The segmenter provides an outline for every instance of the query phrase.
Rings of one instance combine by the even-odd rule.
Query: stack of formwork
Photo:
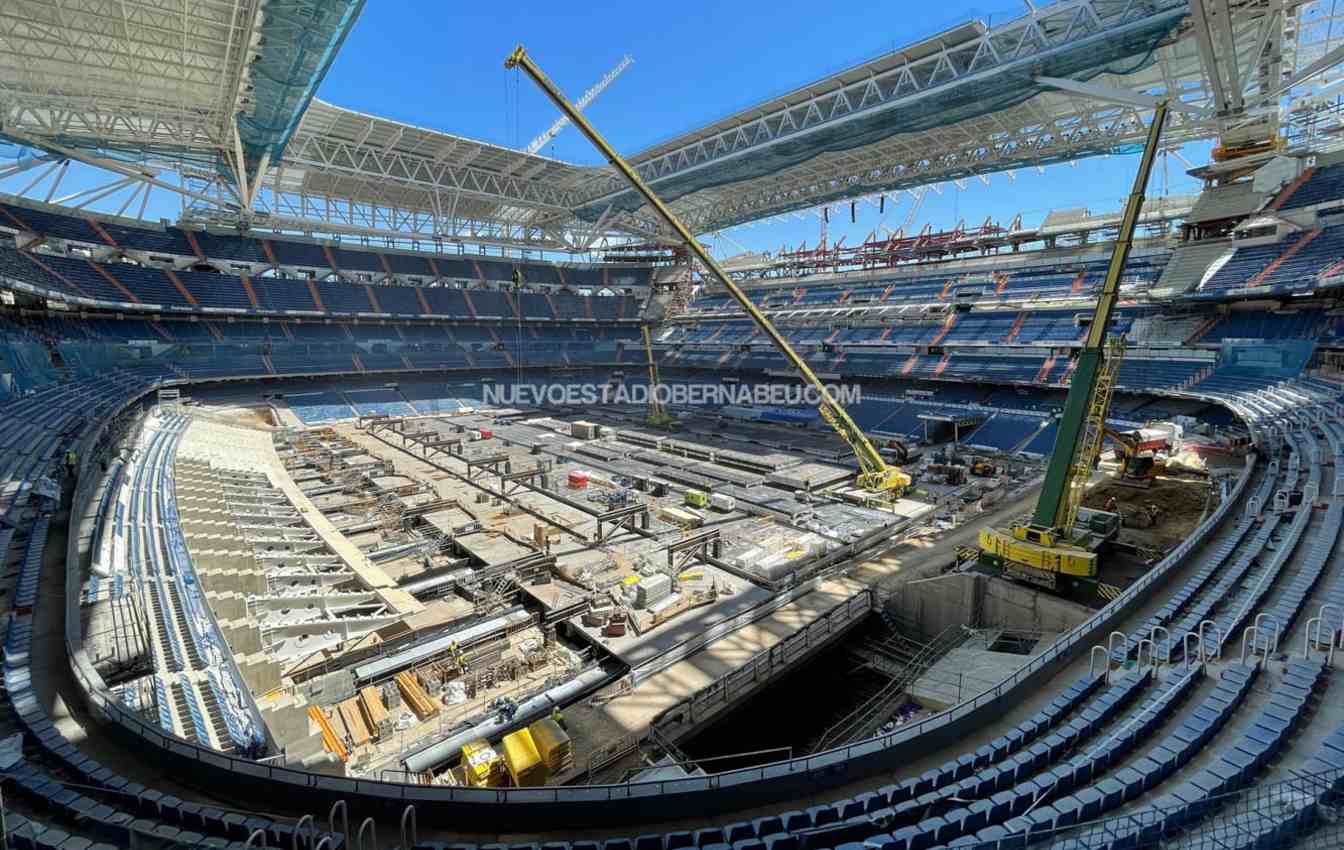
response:
[[[528,728],[535,746],[550,775],[554,777],[573,768],[574,758],[572,741],[566,732],[552,718],[543,718],[531,724]]]
[[[370,742],[373,738],[361,710],[358,698],[353,697],[339,703],[336,707],[336,713],[341,720],[347,734],[347,738],[353,746],[358,747]]]
[[[574,439],[587,440],[596,439],[600,434],[600,426],[593,423],[582,421],[576,421],[571,424],[571,435]]]
[[[794,571],[800,565],[812,557],[823,554],[828,550],[828,542],[821,536],[814,533],[800,534],[791,529],[777,528],[760,528],[742,545],[730,547],[723,557],[726,562],[751,571],[768,580],[778,579]]]
[[[671,592],[671,580],[669,576],[660,573],[642,578],[635,588],[635,599],[636,607],[645,608],[669,596]]]
[[[528,729],[524,728],[505,736],[501,742],[505,767],[513,784],[518,787],[534,787],[544,785],[547,779],[547,766],[540,755]]]
[[[479,740],[465,744],[462,749],[462,765],[466,783],[475,787],[498,787],[504,785],[506,773],[504,762],[498,751],[485,740]]]
[[[373,687],[364,687],[359,694],[360,705],[370,731],[374,738],[378,739],[391,732],[392,728],[392,722],[391,717],[377,689]]]

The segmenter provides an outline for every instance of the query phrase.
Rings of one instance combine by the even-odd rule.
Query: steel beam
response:
[[[1124,103],[1148,109],[1152,109],[1165,99],[1136,92],[1095,83],[1045,76],[1036,76],[1035,81],[1043,85],[1108,102]],[[1198,118],[1207,117],[1208,112],[1176,101],[1169,101],[1170,108]]]

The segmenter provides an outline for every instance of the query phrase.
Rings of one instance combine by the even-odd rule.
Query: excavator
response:
[[[1155,451],[1170,447],[1170,441],[1146,442],[1136,433],[1121,432],[1108,427],[1104,429],[1104,435],[1116,443],[1115,458],[1120,464],[1120,475],[1119,482],[1132,487],[1148,487],[1157,473],[1162,470],[1162,464],[1156,460]]]
[[[785,357],[821,400],[818,407],[820,416],[854,452],[859,466],[857,484],[877,501],[893,499],[911,485],[911,478],[900,467],[888,464],[878,450],[816,375],[805,360],[790,346],[783,336],[670,209],[565,96],[532,59],[520,43],[504,62],[506,69],[521,68],[560,110],[622,175],[658,216],[680,239],[691,253],[743,309],[747,315]]]
[[[1131,193],[1128,198],[1102,288],[1077,363],[1034,514],[1009,528],[982,528],[978,539],[981,563],[1012,578],[1057,591],[1068,591],[1080,585],[1097,583],[1099,551],[1117,537],[1122,518],[1115,513],[1081,508],[1082,496],[1096,464],[1105,435],[1107,414],[1123,352],[1123,340],[1107,337],[1107,329],[1118,300],[1120,279],[1129,255],[1168,108],[1166,100],[1156,106]]]

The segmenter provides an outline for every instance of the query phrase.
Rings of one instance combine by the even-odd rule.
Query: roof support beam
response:
[[[64,206],[77,199],[84,198],[81,202],[72,208],[81,209],[89,203],[96,201],[132,184],[134,179],[128,177],[124,177],[110,183],[89,187],[55,200],[53,203]]]
[[[67,158],[63,165],[68,167],[68,161],[74,160],[119,174],[191,198],[205,202],[211,205],[234,209],[234,205],[223,203],[218,199],[192,191],[156,178],[155,173],[130,167],[122,163],[94,156],[45,140],[35,138],[21,132],[11,130],[8,135],[30,145],[57,153]],[[54,184],[46,200],[50,202],[51,195],[56,190]]]
[[[1344,45],[1330,51],[1317,60],[1301,70],[1285,81],[1279,89],[1265,99],[1270,100],[1278,98],[1296,86],[1344,61]]]
[[[255,174],[249,184],[249,190],[247,194],[246,205],[247,209],[253,209],[260,191],[263,177],[270,166],[271,152],[269,148],[263,154],[260,160]]]
[[[12,165],[0,170],[0,180],[6,179],[13,176],[24,172],[47,163],[48,169],[52,168],[57,157],[49,156],[37,157],[19,161]]]
[[[152,188],[145,184],[136,182],[134,189],[128,195],[116,212],[116,216],[122,216],[130,206],[142,192],[147,193]]]
[[[70,161],[68,158],[62,160],[60,167],[55,175],[44,199],[44,203],[50,203],[58,188],[67,173],[69,168]]]
[[[1253,62],[1259,62],[1273,42],[1274,48],[1273,55],[1278,55],[1281,49],[1282,33],[1281,10],[1275,6],[1280,0],[1273,0],[1269,11],[1262,20],[1256,39],[1256,46],[1254,50],[1249,56]],[[1257,81],[1256,75],[1248,74],[1243,82],[1242,93]],[[1261,88],[1263,99],[1269,96],[1265,94],[1269,88]]]
[[[64,162],[51,157],[47,157],[42,160],[49,164],[17,193],[20,197],[24,196],[35,186],[39,184]],[[34,161],[29,165],[11,168],[3,177],[8,177],[26,170],[30,167],[40,164],[40,161]]]
[[[1061,90],[1108,102],[1123,103],[1147,109],[1155,108],[1161,98],[1124,89],[1093,83],[1064,78],[1037,76],[1035,82]],[[1206,113],[1200,109],[1172,100],[1169,108],[1198,117],[1204,117]]]
[[[1200,60],[1213,92],[1215,100],[1215,108],[1220,113],[1228,113],[1231,109],[1231,101],[1222,76],[1209,23],[1206,0],[1190,0],[1191,13],[1190,17],[1194,31]]]
[[[1235,35],[1232,27],[1231,12],[1227,0],[1204,0],[1215,7],[1215,18],[1217,25],[1217,34],[1223,47],[1225,60],[1221,65],[1227,76],[1228,90],[1232,111],[1241,111],[1244,107],[1242,88],[1241,70],[1238,66],[1238,55]]]
[[[246,165],[241,139],[236,119],[232,124],[233,160],[232,164],[237,185],[233,188],[242,208],[245,212],[250,210],[250,200],[252,195],[248,187],[248,181]]]

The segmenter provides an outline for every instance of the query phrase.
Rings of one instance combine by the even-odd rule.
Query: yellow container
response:
[[[521,729],[504,737],[501,742],[505,767],[515,786],[522,787],[531,787],[544,785],[547,778],[547,771],[530,734],[527,729]]]
[[[541,759],[552,776],[572,766],[573,762],[572,742],[568,734],[552,719],[548,717],[536,721],[529,726],[528,730]]]
[[[498,752],[484,739],[465,744],[462,749],[462,764],[467,784],[477,787],[497,787],[504,784],[505,771],[503,761]]]

